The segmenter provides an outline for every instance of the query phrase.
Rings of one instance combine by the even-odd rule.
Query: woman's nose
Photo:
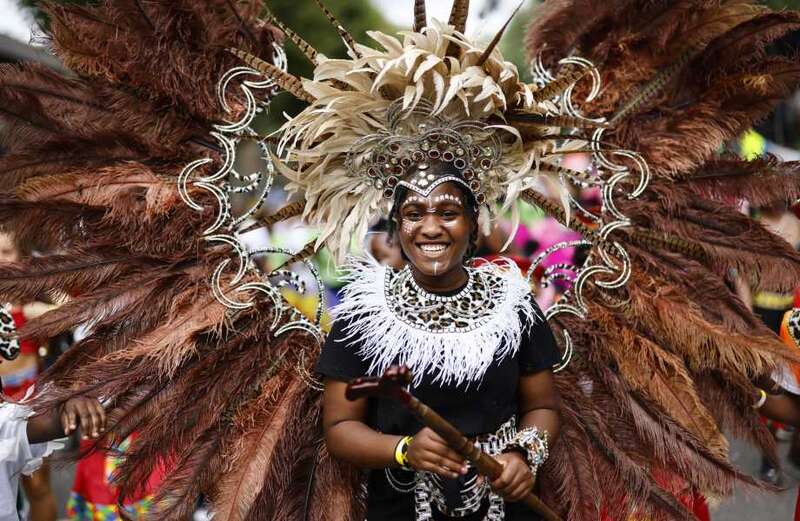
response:
[[[421,232],[426,238],[435,238],[442,234],[442,229],[439,217],[436,213],[427,213],[423,218]]]

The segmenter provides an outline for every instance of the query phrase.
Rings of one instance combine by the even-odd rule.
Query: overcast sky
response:
[[[487,0],[472,0],[468,25],[468,32],[471,37],[478,39],[488,39],[499,29],[513,10],[518,4],[520,0],[499,0],[499,8],[485,19],[481,20],[479,16]],[[30,28],[33,22],[14,0],[0,0],[0,34],[4,34],[24,42],[28,42],[30,38]],[[413,0],[370,0],[380,10],[389,21],[401,27],[410,27],[412,22]],[[436,18],[447,21],[451,4],[449,0],[427,0],[428,16]]]
[[[32,19],[19,6],[15,0],[0,0],[0,33],[14,38],[27,43],[30,38],[30,28],[33,24]]]
[[[487,0],[470,0],[470,16],[467,23],[467,35],[475,39],[490,39],[500,28],[519,4],[521,0],[501,0],[497,1],[498,7],[486,19],[480,19],[482,8],[487,4]],[[413,20],[413,0],[370,0],[380,10],[389,21],[403,28],[410,28]],[[427,0],[427,13],[429,18],[435,18],[447,22],[452,4],[450,0]]]

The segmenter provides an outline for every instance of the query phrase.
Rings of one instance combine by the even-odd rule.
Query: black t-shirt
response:
[[[521,315],[523,327],[519,347],[515,354],[493,362],[479,383],[463,384],[457,386],[434,383],[431,376],[425,375],[419,385],[411,386],[412,394],[441,415],[468,437],[494,432],[518,411],[517,389],[520,376],[550,369],[560,361],[560,354],[551,331],[540,310],[536,307],[538,319],[532,323]],[[347,324],[336,320],[321,352],[316,368],[319,373],[334,380],[345,381],[368,374],[369,362],[359,357],[360,343],[357,338],[349,338],[346,332]],[[370,472],[368,483],[368,521],[408,521],[414,519],[413,493],[399,493],[390,486],[383,470]],[[369,399],[367,423],[380,432],[397,435],[414,435],[422,426],[410,413],[396,402],[386,399]],[[537,518],[522,505],[513,505],[506,508],[506,520],[523,519],[530,521]]]

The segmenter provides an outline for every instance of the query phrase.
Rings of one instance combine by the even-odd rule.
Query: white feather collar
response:
[[[515,354],[519,347],[523,323],[528,327],[543,318],[533,305],[529,285],[516,265],[509,261],[505,268],[489,263],[477,268],[469,268],[471,284],[456,296],[442,299],[417,288],[408,270],[398,272],[380,265],[373,259],[349,259],[342,302],[334,309],[334,317],[350,324],[344,329],[348,340],[361,346],[358,354],[368,361],[370,374],[377,375],[393,364],[404,364],[412,370],[415,384],[419,384],[425,374],[433,376],[433,382],[442,385],[454,385],[479,383],[492,362]]]

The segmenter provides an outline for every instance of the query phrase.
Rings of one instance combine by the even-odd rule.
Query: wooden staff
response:
[[[406,366],[394,366],[387,369],[381,377],[367,377],[355,379],[348,384],[346,391],[347,400],[355,400],[370,396],[384,396],[397,400],[405,406],[425,425],[430,428],[445,440],[448,445],[473,464],[479,473],[493,481],[501,475],[503,467],[498,461],[483,452],[449,422],[409,393],[406,388],[411,381],[411,372]],[[561,521],[560,517],[530,491],[523,500],[526,505],[543,516],[546,521]]]

